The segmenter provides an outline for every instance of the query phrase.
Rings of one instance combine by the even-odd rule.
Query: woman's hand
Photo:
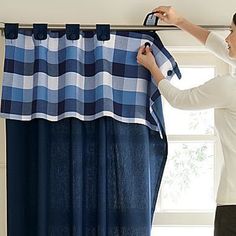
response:
[[[187,32],[193,36],[197,39],[203,44],[205,45],[207,39],[209,35],[210,31],[201,27],[190,22],[186,19],[177,13],[173,7],[169,6],[161,6],[154,9],[153,12],[156,12],[155,15],[160,18],[160,19],[166,23],[174,25],[183,30]]]
[[[146,46],[146,48],[144,44],[144,46],[141,46],[138,52],[137,58],[137,62],[142,65],[147,69],[149,70],[153,77],[157,85],[158,85],[159,82],[165,78],[159,68],[157,64],[156,65],[156,61],[149,46]]]
[[[166,23],[169,24],[177,26],[183,21],[183,17],[178,14],[173,7],[169,6],[160,6],[156,8],[151,12],[156,12],[155,15],[160,19]]]
[[[140,47],[138,51],[137,60],[138,64],[140,64],[142,65],[152,73],[152,70],[157,67],[157,65],[155,59],[149,46],[147,46],[145,47],[144,45]]]

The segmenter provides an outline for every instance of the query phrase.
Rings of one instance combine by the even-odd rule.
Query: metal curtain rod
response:
[[[179,30],[176,26],[168,25],[147,26],[140,25],[110,25],[110,29],[113,30],[131,30],[145,31],[149,30],[153,31],[166,30]],[[209,30],[228,30],[230,26],[226,25],[199,25],[202,27]],[[65,29],[65,24],[48,24],[48,29]],[[81,30],[94,30],[96,29],[96,25],[83,25],[84,24],[80,25],[80,27]],[[33,24],[28,24],[20,23],[19,26],[19,28],[33,28]],[[6,25],[2,22],[0,22],[0,30],[3,30],[5,26]]]

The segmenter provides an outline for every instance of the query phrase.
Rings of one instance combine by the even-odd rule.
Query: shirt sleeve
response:
[[[205,46],[218,57],[234,67],[236,67],[236,59],[230,58],[228,54],[227,44],[225,42],[221,37],[216,34],[212,32],[211,31],[206,41]]]
[[[168,80],[164,79],[159,82],[158,87],[160,92],[170,104],[172,106],[179,109],[190,110],[206,109],[213,108],[222,108],[229,107],[231,102],[230,94],[227,90],[228,83],[226,78],[216,77],[197,87],[191,88],[192,89],[181,90],[172,85]]]

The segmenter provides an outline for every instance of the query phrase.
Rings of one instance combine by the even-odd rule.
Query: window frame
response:
[[[178,212],[164,211],[160,212],[156,211],[154,215],[153,223],[153,227],[164,226],[200,226],[212,226],[214,221],[214,211],[194,211],[188,212],[184,211]],[[175,59],[178,63],[179,67],[198,67],[202,68],[207,67],[215,67],[215,76],[229,73],[232,70],[229,65],[224,62],[205,50],[200,51],[194,50],[190,51],[182,50],[173,50],[172,54]],[[217,188],[219,180],[220,172],[220,158],[222,158],[222,152],[219,139],[214,125],[214,133],[211,135],[177,135],[167,134],[168,142],[179,142],[181,143],[195,141],[209,141],[213,142],[214,148],[213,166],[214,174],[214,196],[216,196]],[[161,186],[160,188],[159,197],[161,194]]]

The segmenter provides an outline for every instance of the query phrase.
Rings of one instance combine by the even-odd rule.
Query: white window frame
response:
[[[154,216],[153,227],[162,226],[212,226],[214,221],[214,212],[178,212],[160,212],[156,211]],[[215,76],[220,75],[226,74],[230,72],[231,68],[225,63],[206,50],[201,50],[200,52],[197,50],[185,51],[187,50],[179,50],[177,51],[173,50],[172,54],[178,63],[179,67],[202,67],[200,68],[209,67],[215,67]],[[222,158],[222,153],[218,137],[214,128],[214,135],[175,135],[167,134],[168,142],[177,142],[206,141],[210,141],[214,143],[214,194],[216,195],[219,178],[220,168],[219,160]],[[161,187],[160,189],[160,195],[161,193]]]

